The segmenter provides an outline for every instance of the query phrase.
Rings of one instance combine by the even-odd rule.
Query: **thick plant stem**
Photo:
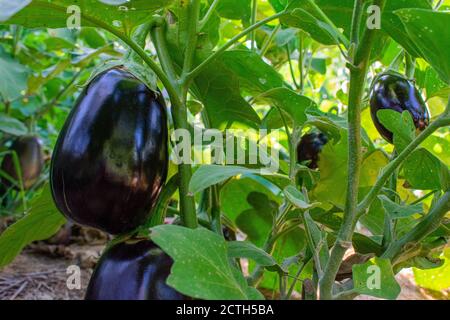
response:
[[[193,79],[200,73],[212,62],[222,54],[229,48],[242,38],[254,30],[272,21],[280,18],[290,13],[284,11],[262,20],[249,27],[231,39],[224,45],[210,56],[194,69],[186,75],[186,79],[183,80],[186,82]]]
[[[351,41],[354,45],[358,45],[359,43],[359,36],[363,7],[364,0],[355,0],[354,7],[354,9],[352,19],[352,24],[351,31],[352,29],[351,37]]]
[[[323,275],[319,281],[320,295],[321,299],[329,300],[333,298],[333,288],[336,276],[346,251],[350,247],[357,215],[358,193],[362,156],[361,143],[361,109],[370,57],[371,50],[374,42],[375,30],[366,30],[360,46],[357,47],[356,53],[354,59],[353,64],[350,68],[350,81],[348,115],[348,175],[347,194],[343,222],[336,239]],[[384,0],[377,0],[373,3],[383,8],[384,4]]]
[[[394,260],[402,251],[407,245],[412,247],[417,244],[428,235],[434,231],[438,228],[442,220],[445,216],[450,210],[450,191],[447,191],[439,200],[437,203],[423,220],[409,232],[397,241],[393,242],[389,247],[384,253],[381,258],[384,258]]]
[[[187,44],[185,52],[185,57],[183,67],[183,75],[185,75],[191,71],[194,59],[196,49],[197,45],[198,35],[198,25],[200,10],[200,0],[192,0],[188,10],[189,14],[189,19],[187,39]]]

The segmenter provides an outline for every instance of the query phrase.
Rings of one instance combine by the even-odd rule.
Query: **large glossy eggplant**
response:
[[[146,239],[144,240],[131,240],[113,245],[102,256],[98,263],[90,280],[85,297],[86,300],[188,300],[189,298],[183,295],[167,285],[166,282],[173,264],[173,260],[152,241]]]
[[[374,81],[372,87],[370,100],[371,116],[375,126],[383,138],[387,141],[393,143],[393,133],[381,124],[377,116],[377,111],[384,109],[394,110],[400,113],[407,111],[411,114],[415,125],[418,130],[422,131],[429,125],[430,117],[429,111],[420,93],[413,83],[413,82],[397,74],[390,73],[386,73],[378,76]]]
[[[34,136],[23,136],[15,139],[10,148],[10,151],[15,152],[19,161],[20,167],[20,172],[24,189],[28,189],[35,184],[42,171],[44,164],[44,157],[40,140]],[[1,170],[17,181],[20,179],[14,163],[13,153],[8,153],[2,161]],[[11,182],[3,177],[1,183],[8,187],[11,187]],[[19,185],[15,183],[15,189],[19,189]]]
[[[311,169],[317,169],[318,167],[319,155],[323,148],[327,144],[328,140],[326,135],[322,133],[313,133],[305,134],[301,139],[297,147],[297,159],[300,164],[306,161],[310,161],[307,166]]]
[[[165,104],[160,93],[153,91],[127,71],[120,68],[114,68],[100,74],[85,88],[68,118],[60,134],[53,154],[51,166],[51,187],[54,200],[58,208],[64,215],[78,223],[97,228],[112,234],[118,234],[132,231],[148,218],[167,176],[168,162],[167,140],[168,134]]]

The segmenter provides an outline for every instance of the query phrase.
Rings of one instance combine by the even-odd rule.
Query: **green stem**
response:
[[[295,289],[295,287],[304,269],[309,262],[311,258],[305,258],[302,262],[300,266],[288,291],[286,295],[286,299],[289,300],[293,293]]]
[[[210,192],[211,190],[211,224],[213,231],[220,235],[223,235],[221,219],[220,202],[219,191],[219,187],[216,185],[211,187]]]
[[[179,128],[188,129],[187,116],[187,111],[181,100],[175,84],[173,84],[165,73],[147,54],[143,48],[123,33],[116,29],[101,21],[96,21],[95,24],[110,32],[119,38],[138,54],[150,68],[153,70],[164,86],[170,98],[172,105],[172,112],[175,128]],[[180,194],[180,202],[181,212],[180,212],[184,225],[190,228],[197,228],[197,219],[195,209],[195,204],[193,196],[189,194],[189,183],[192,173],[190,164],[182,164],[177,168],[180,175],[180,182],[179,186]]]
[[[289,48],[289,47],[288,43],[286,46],[286,50],[288,58],[288,62],[291,75],[292,80],[297,90],[301,89],[300,88],[299,84],[298,84],[295,76],[294,69],[292,63],[291,56]]]
[[[252,9],[251,20],[251,24],[254,25],[256,21],[257,13],[258,4],[257,6],[257,0],[252,0]],[[253,30],[250,37],[251,39],[251,50],[254,51],[255,49],[255,30]]]
[[[303,33],[301,32],[299,32],[298,41],[299,39],[299,54],[298,65],[300,76],[300,82],[299,89],[300,93],[303,93],[304,89],[304,48]]]
[[[408,79],[413,79],[415,74],[415,68],[416,64],[415,60],[411,55],[406,52],[405,53],[405,74]]]
[[[187,38],[184,63],[183,64],[183,75],[187,74],[191,71],[193,64],[195,53],[197,47],[198,33],[198,24],[200,12],[200,0],[191,0],[190,5],[188,10],[189,14],[189,20],[187,32]]]
[[[267,52],[267,51],[272,43],[273,40],[275,36],[281,28],[281,24],[278,24],[272,31],[269,36],[264,43],[261,49],[260,54],[261,57],[264,57]]]
[[[450,210],[450,191],[447,191],[439,200],[435,206],[431,210],[423,219],[423,220],[410,231],[405,235],[397,241],[393,242],[382,256],[384,258],[393,260],[403,251],[406,246],[414,247],[416,245],[428,235],[437,229],[440,225],[441,221],[446,215]]]
[[[221,56],[224,52],[234,44],[254,30],[272,21],[280,18],[291,13],[283,11],[272,16],[262,20],[249,27],[231,39],[224,45],[215,52],[196,67],[192,71],[187,74],[185,81],[188,81],[193,79],[200,73],[212,62],[217,58]]]
[[[179,175],[177,174],[170,178],[170,179],[165,185],[159,197],[156,205],[154,209],[154,212],[151,218],[146,225],[146,227],[151,227],[163,224],[170,201],[172,197],[178,189],[179,181]]]
[[[351,33],[351,43],[357,46],[359,43],[359,35],[362,16],[363,10],[363,6],[364,0],[355,0],[354,5],[354,9],[352,18]]]
[[[76,73],[68,84],[48,103],[43,106],[40,111],[37,112],[35,116],[35,120],[39,119],[51,110],[56,104],[73,86],[76,81],[84,70],[80,70],[80,71]]]
[[[346,203],[345,205],[343,222],[337,236],[337,238],[331,251],[329,260],[325,268],[324,273],[319,282],[320,294],[321,299],[329,300],[333,298],[333,287],[335,279],[345,253],[349,247],[353,235],[358,206],[358,192],[360,176],[362,156],[361,143],[361,107],[369,64],[371,50],[373,46],[375,37],[375,30],[371,30],[367,29],[355,53],[353,65],[350,69],[350,81],[348,115],[348,177]],[[373,3],[383,9],[385,0],[375,0]]]
[[[162,67],[164,71],[167,75],[172,84],[177,82],[177,76],[172,62],[170,56],[167,46],[165,34],[165,24],[163,25],[155,25],[150,31],[153,43],[154,43],[157,54]]]
[[[199,27],[198,30],[201,31],[209,21],[218,5],[220,1],[221,0],[214,0],[212,4],[210,6],[207,12],[204,17],[203,17],[199,23]]]

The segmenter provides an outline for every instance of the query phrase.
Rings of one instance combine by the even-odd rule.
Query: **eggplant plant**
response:
[[[28,192],[2,186],[2,215],[20,215],[20,219],[0,234],[0,268],[10,263],[28,243],[53,236],[68,219],[115,235],[99,262],[88,289],[86,299],[240,299],[352,299],[361,294],[395,300],[401,292],[395,274],[412,267],[420,285],[440,289],[449,288],[448,255],[450,196],[450,105],[449,8],[443,1],[331,0],[226,0],[80,1],[58,0],[0,1],[0,49],[0,67],[5,76],[0,78],[0,157],[4,157],[14,137],[32,134],[43,139],[48,160],[38,180]],[[430,272],[440,272],[442,281],[434,283]],[[20,236],[20,245],[11,245]]]

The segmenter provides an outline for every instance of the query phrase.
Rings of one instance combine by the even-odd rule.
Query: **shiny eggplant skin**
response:
[[[15,152],[19,160],[23,185],[24,189],[28,189],[34,185],[38,179],[44,166],[44,158],[41,141],[36,136],[23,136],[16,139],[11,145],[10,150]],[[16,171],[12,154],[8,153],[2,161],[1,170],[16,180],[18,180],[18,175]],[[9,187],[11,183],[5,179],[2,179],[2,183]],[[14,188],[18,189],[18,185]]]
[[[425,129],[429,125],[430,117],[429,111],[420,93],[413,83],[409,80],[404,78],[400,75],[387,73],[379,76],[374,80],[371,91],[370,104],[371,116],[375,126],[383,138],[391,144],[393,141],[393,134],[381,124],[377,116],[378,110],[388,109],[396,111],[400,113],[406,111],[410,112],[415,124],[416,128],[421,131]]]
[[[51,189],[56,206],[68,218],[80,224],[93,227],[114,234],[130,232],[146,221],[155,203],[167,176],[168,164],[168,151],[167,147],[168,131],[165,104],[160,94],[151,90],[127,71],[119,68],[115,68],[104,72],[95,77],[82,93],[67,120],[60,134],[53,154],[50,173]]]
[[[189,298],[183,295],[167,285],[166,282],[173,264],[173,260],[156,245],[152,241],[145,239],[118,243],[107,249],[100,259],[90,280],[84,300],[189,300]]]
[[[306,161],[309,161],[308,167],[311,169],[317,169],[318,167],[319,155],[323,148],[328,142],[328,139],[326,135],[322,133],[310,133],[304,135],[301,139],[297,147],[297,160],[300,164]]]

